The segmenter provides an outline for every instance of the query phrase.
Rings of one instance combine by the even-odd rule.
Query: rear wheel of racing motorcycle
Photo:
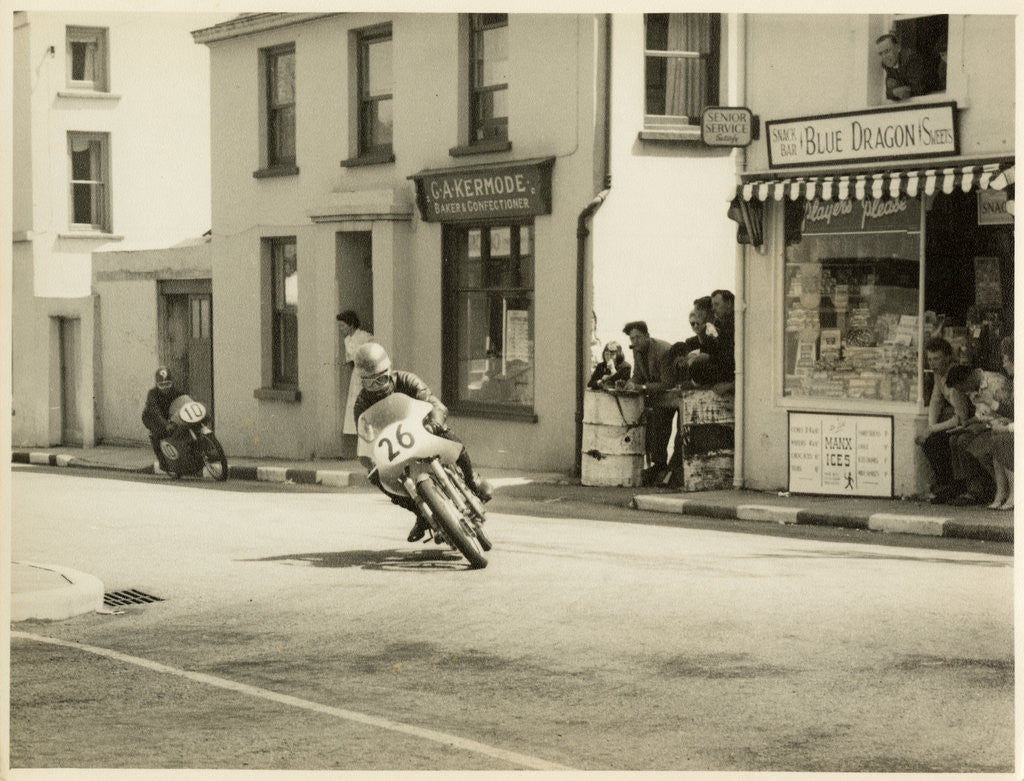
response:
[[[228,476],[228,465],[226,456],[222,447],[212,433],[201,436],[200,446],[206,471],[217,481],[226,481]]]
[[[485,568],[488,562],[480,543],[474,533],[467,529],[461,515],[453,504],[432,481],[426,480],[418,485],[423,499],[431,509],[447,540],[462,553],[474,568]]]

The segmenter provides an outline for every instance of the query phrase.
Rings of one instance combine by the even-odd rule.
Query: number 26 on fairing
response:
[[[378,447],[384,447],[387,449],[388,460],[393,461],[400,456],[401,448],[409,449],[415,445],[415,439],[411,433],[402,431],[402,427],[400,424],[395,431],[395,438],[397,442],[398,450],[388,437],[381,437],[377,443]]]

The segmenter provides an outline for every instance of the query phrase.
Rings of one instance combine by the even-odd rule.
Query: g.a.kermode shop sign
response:
[[[482,219],[527,217],[551,213],[551,179],[554,157],[461,168],[425,170],[408,177],[416,183],[417,202],[423,219],[429,222],[444,222]]]
[[[928,157],[955,155],[959,153],[956,103],[905,106],[866,111],[766,121],[766,128],[769,162],[771,168]]]

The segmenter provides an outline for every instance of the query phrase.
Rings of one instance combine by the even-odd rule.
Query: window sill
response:
[[[110,233],[100,230],[92,230],[85,229],[81,230],[74,230],[57,233],[58,238],[64,240],[70,239],[77,240],[86,240],[121,241],[125,238],[123,234],[116,234]]]
[[[395,156],[391,150],[386,152],[369,153],[354,157],[345,159],[340,162],[341,167],[353,167],[389,164],[395,162]]]
[[[261,400],[289,402],[290,403],[296,403],[301,401],[301,391],[297,389],[271,388],[264,387],[255,389],[253,393],[254,398]]]
[[[489,153],[510,151],[512,147],[511,141],[505,140],[491,140],[463,146],[457,146],[449,149],[449,155],[453,157],[461,157]]]
[[[121,95],[114,93],[89,89],[67,89],[57,91],[58,97],[63,98],[116,101],[121,99]]]
[[[702,143],[701,130],[699,126],[675,126],[669,127],[647,126],[638,132],[639,140],[649,142],[692,143]]]
[[[290,166],[276,166],[257,170],[253,172],[253,177],[258,179],[299,175],[299,167],[292,165]]]
[[[463,417],[471,417],[510,421],[517,421],[527,423],[538,423],[538,417],[532,409],[523,407],[515,408],[469,402],[456,403],[450,410],[452,414]]]

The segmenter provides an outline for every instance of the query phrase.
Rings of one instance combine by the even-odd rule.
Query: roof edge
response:
[[[207,44],[303,23],[327,17],[340,15],[340,12],[322,13],[295,13],[270,12],[245,14],[210,27],[192,31],[193,40],[199,44]]]

